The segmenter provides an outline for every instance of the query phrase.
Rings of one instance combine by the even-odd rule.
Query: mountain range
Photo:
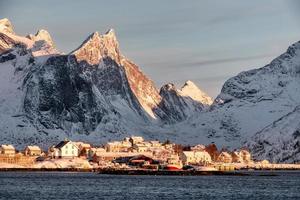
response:
[[[50,144],[66,138],[74,140],[81,140],[97,144],[131,135],[140,135],[148,139],[170,140],[186,144],[208,143],[212,142],[228,148],[248,147],[258,159],[268,159],[275,162],[300,162],[300,133],[299,116],[300,96],[300,43],[298,42],[289,47],[287,51],[264,67],[243,72],[225,82],[220,93],[214,101],[191,81],[186,81],[181,88],[176,88],[174,84],[168,83],[157,89],[153,81],[144,74],[137,65],[122,54],[114,30],[110,30],[102,35],[97,32],[93,33],[76,49],[70,53],[65,54],[56,49],[50,34],[45,30],[39,30],[35,35],[20,36],[15,33],[11,22],[7,19],[1,19],[0,24],[0,142],[13,144],[21,148],[28,144],[38,144],[45,148]]]

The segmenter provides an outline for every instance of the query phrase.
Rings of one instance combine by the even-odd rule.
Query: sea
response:
[[[92,199],[130,199],[134,200],[141,199],[157,199],[161,200],[166,199],[211,199],[215,200],[234,199],[256,199],[269,200],[273,199],[280,200],[296,199],[300,200],[300,171],[285,171],[255,172],[245,172],[246,176],[215,175],[205,176],[161,176],[129,175],[103,175],[95,173],[73,172],[0,172],[0,199],[6,200],[19,199],[33,200],[38,199],[49,200],[57,199],[61,200],[68,199],[81,199],[85,200]]]

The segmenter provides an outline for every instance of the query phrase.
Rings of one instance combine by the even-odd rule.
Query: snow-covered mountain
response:
[[[0,104],[0,111],[4,109],[10,112],[0,112],[3,127],[2,142],[23,144],[32,143],[45,144],[47,140],[56,141],[65,137],[90,141],[97,143],[114,138],[119,139],[129,134],[140,134],[150,138],[164,138],[159,136],[166,130],[160,127],[164,124],[175,123],[169,116],[168,110],[161,108],[162,98],[151,80],[140,71],[139,67],[120,53],[119,45],[113,29],[102,35],[97,32],[92,34],[75,50],[69,54],[62,54],[57,51],[49,33],[41,29],[37,34],[24,37],[19,36],[14,33],[10,22],[6,19],[1,21],[0,32],[2,53],[0,57],[0,67],[4,74],[2,79],[1,96],[3,104]],[[10,124],[6,123],[10,118]],[[188,93],[184,95],[188,97]]]
[[[252,141],[248,141],[247,145],[257,159],[268,159],[273,162],[281,162],[294,163],[300,162],[300,105],[291,112],[277,120],[262,130],[255,134]]]
[[[222,146],[227,146],[233,148],[241,146],[247,141],[252,141],[255,133],[259,132],[266,127],[294,110],[296,106],[300,105],[300,41],[289,47],[287,51],[274,60],[269,64],[261,68],[243,72],[225,82],[221,92],[216,99],[208,111],[204,113],[203,112],[191,119],[177,125],[175,129],[179,133],[184,131],[189,133],[190,137],[198,138],[205,142],[214,142]],[[300,148],[295,147],[295,151]]]
[[[168,121],[173,122],[179,122],[184,120],[196,114],[206,110],[212,103],[212,99],[203,92],[191,81],[187,81],[181,89],[177,89],[174,84],[170,83],[165,85],[160,89],[160,93],[162,100],[159,106],[163,110],[168,114]]]
[[[141,135],[148,139],[170,139],[176,142],[193,144],[214,142],[219,145],[234,148],[245,144],[251,148],[257,158],[267,158],[272,160],[290,162],[298,159],[299,146],[294,136],[297,135],[297,118],[299,111],[296,107],[300,105],[300,41],[289,47],[287,51],[267,65],[261,68],[243,72],[225,82],[221,92],[214,101],[196,86],[192,81],[187,81],[179,90],[171,83],[165,85],[158,91],[152,81],[131,61],[122,54],[114,31],[110,30],[102,35],[96,32],[92,34],[75,50],[68,54],[63,54],[56,50],[54,43],[49,33],[45,30],[40,30],[34,35],[23,37],[16,34],[9,20],[4,19],[0,21],[0,138],[1,143],[11,143],[21,147],[27,144],[38,144],[44,146],[67,137],[71,139],[87,141],[98,144],[111,139],[120,139],[125,136],[132,135]]]

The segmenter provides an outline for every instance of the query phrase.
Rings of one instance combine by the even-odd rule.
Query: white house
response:
[[[183,151],[180,157],[184,164],[204,164],[211,163],[211,156],[205,151]]]
[[[62,141],[53,148],[52,149],[53,157],[58,158],[71,158],[78,157],[80,152],[79,153],[79,148],[76,144],[75,142],[69,141]]]

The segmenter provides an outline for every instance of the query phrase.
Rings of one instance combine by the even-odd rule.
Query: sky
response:
[[[42,28],[49,31],[58,49],[63,52],[68,53],[78,47],[90,33],[97,31],[104,33],[111,28],[115,30],[120,46],[122,54],[140,66],[141,70],[153,80],[158,88],[167,83],[174,83],[180,88],[186,80],[192,80],[203,90],[213,97],[217,96],[226,80],[242,71],[255,68],[262,67],[285,51],[291,44],[300,40],[300,3],[296,0],[253,0],[249,1],[235,0],[222,1],[218,0],[125,0],[43,0],[0,0],[0,18],[8,18],[13,24],[15,32],[21,35],[33,33]]]

